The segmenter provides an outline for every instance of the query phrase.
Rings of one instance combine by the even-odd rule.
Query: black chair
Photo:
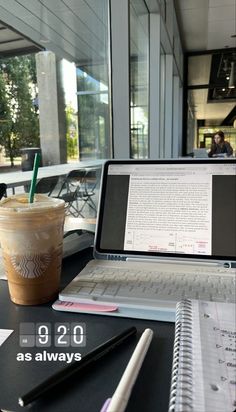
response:
[[[49,177],[42,178],[37,182],[36,186],[35,193],[39,193],[46,194],[49,196],[51,195],[53,191],[56,187],[58,183],[59,179],[59,177],[57,176],[51,176]]]
[[[81,209],[81,213],[86,205],[88,205],[90,209],[91,209],[95,212],[95,216],[97,212],[97,208],[93,198],[95,195],[95,191],[97,184],[98,180],[97,179],[97,172],[95,169],[91,169],[86,172],[84,180],[84,184],[81,188],[81,194],[84,200],[84,203]]]
[[[77,170],[73,170],[68,173],[63,182],[60,190],[57,197],[64,200],[66,204],[66,214],[70,214],[75,217],[79,216],[83,217],[85,216],[80,212],[83,208],[83,204],[81,208],[80,203],[82,201],[84,201],[83,196],[80,188],[84,185],[84,181],[86,172],[84,169],[79,169]]]
[[[7,185],[4,183],[0,183],[0,199],[2,199],[2,197],[7,197]]]

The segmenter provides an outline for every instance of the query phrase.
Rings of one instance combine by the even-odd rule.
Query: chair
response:
[[[7,185],[4,183],[0,183],[0,198],[1,200],[3,196],[6,197],[7,197]]]
[[[79,216],[84,217],[80,210],[84,209],[80,207],[79,202],[84,199],[80,190],[81,186],[84,184],[84,180],[86,172],[85,169],[79,169],[77,170],[73,170],[68,173],[62,185],[57,197],[64,200],[66,204],[66,214],[70,214],[75,217]]]
[[[93,199],[93,196],[95,196],[95,189],[97,185],[97,175],[96,170],[91,169],[86,172],[84,180],[84,187],[81,188],[81,192],[83,190],[82,194],[84,201],[84,203],[81,210],[82,211],[87,204],[95,213],[96,215],[97,209],[96,205]]]
[[[86,205],[93,211],[96,217],[97,210],[96,205],[93,199],[95,195],[95,189],[97,185],[97,170],[95,169],[88,170],[84,169],[78,169],[72,171],[68,173],[63,183],[60,191],[57,197],[62,199],[67,203],[66,209],[66,213],[75,217],[81,216],[83,219],[85,216],[85,209]]]
[[[52,176],[48,177],[42,178],[37,182],[35,192],[38,193],[46,194],[49,196],[51,195],[56,186],[58,182],[59,178],[58,176]]]

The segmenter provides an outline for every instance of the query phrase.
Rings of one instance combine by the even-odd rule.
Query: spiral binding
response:
[[[176,311],[175,338],[174,343],[172,372],[170,393],[169,412],[189,412],[193,411],[193,395],[192,391],[193,383],[193,374],[192,351],[193,347],[192,334],[192,301],[187,299],[181,301],[177,304]]]

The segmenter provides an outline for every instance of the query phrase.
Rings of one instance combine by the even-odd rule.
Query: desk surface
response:
[[[65,175],[72,170],[82,168],[87,168],[103,166],[104,160],[96,159],[98,160],[84,161],[76,162],[72,163],[55,165],[42,167],[38,168],[38,180],[45,177],[58,176]],[[15,172],[11,172],[2,174],[1,177],[2,182],[6,183],[8,188],[13,187],[21,186],[30,182],[32,178],[32,171],[19,171]]]
[[[166,412],[168,408],[169,393],[174,335],[174,324],[170,323],[133,319],[71,313],[54,311],[49,304],[38,306],[26,307],[13,304],[10,300],[6,281],[0,280],[0,328],[14,329],[14,333],[7,339],[0,348],[0,409],[9,411],[60,412],[99,412],[105,399],[111,396],[117,385],[141,334],[148,327],[154,330],[154,336],[134,388],[126,412]],[[83,378],[75,378],[67,381],[48,396],[37,401],[27,408],[18,407],[17,401],[18,397],[24,394],[57,371],[66,366],[65,362],[29,361],[16,361],[17,353],[29,353],[33,354],[44,351],[42,348],[21,348],[19,344],[19,322],[49,322],[53,325],[57,322],[84,322],[86,326],[86,346],[82,348],[55,348],[53,344],[47,351],[54,352],[80,353],[84,355],[98,345],[127,328],[135,325],[138,331],[137,337],[131,339],[98,361],[95,367],[87,372]],[[87,250],[65,259],[63,263],[61,287],[64,287],[91,258],[91,251]]]

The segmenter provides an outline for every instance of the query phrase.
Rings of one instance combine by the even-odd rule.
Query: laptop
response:
[[[94,258],[59,295],[59,299],[53,305],[53,309],[60,310],[166,321],[175,321],[175,303],[184,298],[235,302],[236,234],[236,159],[186,159],[173,160],[109,160],[104,164],[94,248]]]
[[[206,149],[204,148],[196,148],[198,149],[193,149],[193,154],[195,158],[206,158],[208,157],[208,153]]]

